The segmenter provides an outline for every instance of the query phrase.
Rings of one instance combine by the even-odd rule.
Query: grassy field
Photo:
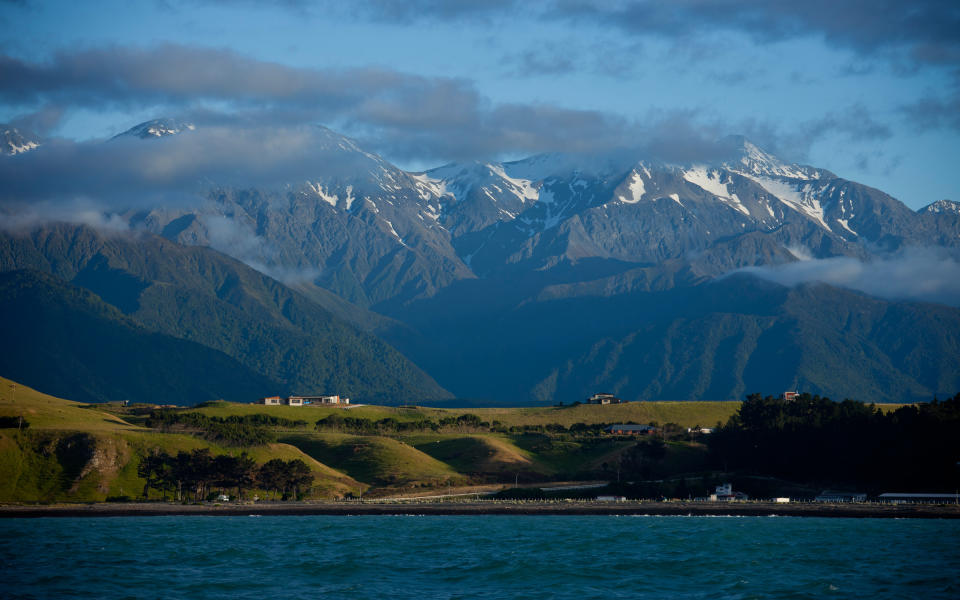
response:
[[[314,475],[313,498],[332,498],[353,495],[375,496],[498,482],[543,483],[559,480],[615,479],[622,465],[636,458],[646,440],[591,434],[549,433],[528,428],[555,425],[632,423],[674,423],[682,427],[713,426],[730,418],[740,406],[740,402],[668,402],[548,407],[448,409],[418,407],[353,406],[349,408],[311,406],[293,407],[215,402],[196,408],[182,408],[216,417],[267,414],[307,424],[275,428],[278,442],[245,449],[258,465],[274,458],[305,461]],[[23,416],[30,426],[22,431],[9,427],[0,430],[0,501],[101,501],[109,497],[139,497],[146,483],[136,474],[140,458],[156,450],[170,455],[207,447],[213,455],[241,453],[244,449],[221,446],[195,435],[165,432],[144,427],[151,406],[89,405],[58,399],[0,377],[0,417]],[[675,477],[708,472],[711,468],[706,447],[695,439],[686,441],[670,435],[658,456],[643,466],[646,478]],[[389,418],[401,423],[429,421],[435,424],[467,414],[475,415],[486,424],[449,424],[437,431],[422,427],[406,431],[399,427],[372,428],[341,432],[314,430],[315,422],[333,414],[375,421]],[[881,405],[882,410],[893,410],[902,405]]]
[[[332,414],[375,420],[392,417],[398,421],[438,420],[465,414],[474,414],[488,422],[498,421],[506,427],[515,426],[559,424],[568,427],[576,423],[593,424],[605,424],[630,422],[643,423],[655,422],[660,424],[675,423],[683,427],[711,427],[728,419],[740,406],[740,402],[640,402],[615,405],[571,405],[560,407],[533,407],[453,409],[425,407],[407,408],[367,405],[358,405],[345,408],[326,406],[312,406],[296,407],[216,402],[196,410],[208,415],[221,417],[265,413],[289,419],[300,419],[313,423]]]
[[[29,423],[32,429],[76,430],[91,432],[103,432],[128,431],[140,429],[114,414],[85,408],[87,405],[50,396],[16,382],[0,377],[0,416],[23,416]]]

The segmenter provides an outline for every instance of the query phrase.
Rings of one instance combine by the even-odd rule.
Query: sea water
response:
[[[257,517],[174,516],[156,517],[0,519],[0,598],[256,598],[352,599],[555,598],[959,598],[960,587],[960,521],[759,517],[497,516],[269,516]]]

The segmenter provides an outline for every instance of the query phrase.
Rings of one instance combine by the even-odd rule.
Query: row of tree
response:
[[[803,394],[794,400],[752,394],[742,405],[737,414],[709,437],[709,447],[718,467],[778,476],[796,481],[855,486],[872,492],[893,491],[953,491],[957,483],[960,452],[960,394],[946,401],[904,406],[890,412],[856,401],[833,402],[828,398]]]
[[[272,491],[275,497],[280,493],[285,500],[291,493],[295,498],[309,490],[314,478],[309,466],[301,459],[286,461],[274,458],[260,466],[245,452],[238,456],[224,455],[213,456],[208,448],[202,448],[190,452],[180,451],[174,456],[158,449],[143,456],[138,467],[138,475],[145,479],[143,498],[148,497],[151,489],[160,490],[165,501],[168,493],[173,494],[176,500],[181,501],[191,496],[196,501],[206,498],[215,490],[235,490],[238,498],[242,499],[245,491],[259,489]]]
[[[514,426],[507,426],[496,420],[490,422],[484,421],[477,415],[469,413],[444,418],[437,420],[425,419],[402,421],[389,417],[376,420],[360,417],[345,416],[335,413],[316,421],[315,428],[321,431],[332,431],[371,435],[427,431],[436,432],[445,431],[510,433],[514,434],[523,433],[566,434],[578,436],[599,435],[608,424],[602,423],[594,424],[576,423],[568,427],[558,423]]]
[[[168,409],[162,409],[151,413],[146,422],[146,426],[167,431],[185,430],[201,433],[204,438],[217,443],[238,447],[262,445],[276,441],[276,435],[267,428],[293,428],[306,427],[308,422],[301,420],[292,420],[267,414],[239,415],[224,417],[209,416],[199,412],[185,412]]]

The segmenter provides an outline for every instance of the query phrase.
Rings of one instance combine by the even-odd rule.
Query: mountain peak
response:
[[[948,214],[960,214],[960,202],[947,199],[943,199],[934,202],[918,210],[917,213]]]
[[[784,177],[796,179],[817,179],[823,174],[818,170],[787,162],[761,148],[742,135],[731,135],[724,138],[720,143],[730,148],[730,156],[723,165],[735,171],[742,171],[749,175],[764,177]]]
[[[27,152],[34,149],[39,146],[39,143],[26,137],[16,128],[5,125],[0,125],[0,153],[10,156]]]
[[[184,131],[191,131],[196,129],[195,124],[168,118],[160,118],[141,123],[118,135],[114,139],[121,137],[131,136],[143,139],[158,138],[178,134]]]

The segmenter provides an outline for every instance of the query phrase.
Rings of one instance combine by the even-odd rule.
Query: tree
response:
[[[289,478],[288,483],[295,491],[295,497],[299,497],[302,488],[309,489],[315,479],[308,465],[302,459],[295,459],[287,463],[288,475]]]
[[[245,452],[242,452],[235,465],[234,480],[237,487],[237,494],[238,498],[243,499],[243,490],[248,489],[253,486],[256,480],[257,466],[255,460]]]
[[[142,457],[137,469],[138,475],[146,480],[143,491],[143,496],[146,500],[149,496],[149,490],[153,487],[154,481],[160,481],[163,476],[164,472],[165,463],[170,460],[169,455],[155,448],[153,451]]]
[[[272,459],[261,466],[257,474],[257,479],[264,488],[268,490],[273,490],[275,498],[278,490],[286,491],[286,483],[287,465],[282,459]]]

